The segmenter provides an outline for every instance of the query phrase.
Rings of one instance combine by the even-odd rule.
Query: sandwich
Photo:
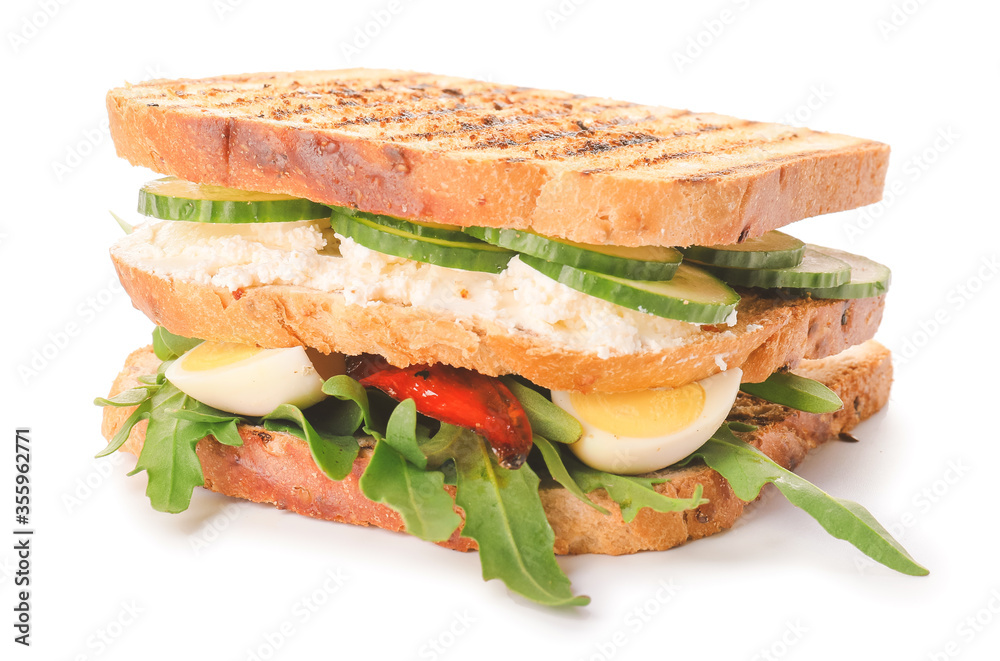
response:
[[[859,504],[832,497],[792,472],[809,450],[830,439],[851,439],[850,430],[886,405],[892,378],[890,352],[872,339],[881,319],[891,271],[863,256],[804,243],[779,229],[799,219],[871,204],[881,198],[889,147],[874,141],[722,116],[444,76],[389,70],[350,69],[155,81],[113,89],[106,100],[117,155],[160,174],[139,191],[140,222],[120,221],[127,234],[110,249],[115,268],[134,305],[155,324],[152,344],[131,353],[103,405],[105,450],[134,453],[154,509],[176,513],[187,509],[196,486],[317,518],[406,532],[451,549],[479,552],[485,580],[499,578],[515,593],[548,606],[581,605],[555,555],[660,551],[728,529],[769,483],[833,534],[892,569],[917,576],[928,572]]]

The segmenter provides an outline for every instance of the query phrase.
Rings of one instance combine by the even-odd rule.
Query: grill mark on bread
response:
[[[568,120],[575,129],[564,128],[555,121],[579,113],[596,114],[634,109],[638,104],[595,99],[579,95],[541,95],[528,88],[508,88],[478,84],[438,88],[428,84],[358,86],[348,80],[337,86],[300,86],[277,96],[287,105],[289,98],[313,97],[324,108],[372,109],[386,107],[396,110],[405,101],[411,104],[427,103],[430,108],[416,108],[390,113],[363,113],[331,123],[312,120],[320,128],[342,128],[378,125],[388,141],[399,142],[459,137],[482,131],[491,134],[473,143],[453,146],[455,150],[470,151],[496,149],[513,151],[543,142],[551,143],[548,149],[533,149],[530,157],[544,160],[599,159],[605,154],[679,140],[717,131],[732,131],[753,123],[743,121],[724,124],[707,123],[689,130],[679,129],[669,136],[658,135],[653,131],[616,131],[620,127],[674,120],[692,114],[689,110],[669,111],[664,115],[646,114],[639,118],[612,117],[605,121],[588,124],[579,119]],[[586,175],[651,167],[667,161],[692,158],[709,152],[686,149],[674,149],[636,159],[624,165],[601,166],[585,170]],[[496,114],[495,100],[499,94],[509,103],[511,96],[527,95],[531,112],[523,112],[504,119]],[[408,128],[425,120],[454,119],[459,114],[470,115],[456,126],[437,129],[394,133],[387,125],[398,124]],[[253,104],[257,99],[247,101],[247,89],[212,87],[212,94],[242,94],[234,101],[217,104],[226,107]],[[277,119],[312,111],[312,107],[300,103],[296,109],[272,109],[271,118]],[[559,107],[545,111],[545,104],[559,103]],[[352,102],[353,97],[364,97],[364,103]],[[266,87],[257,92],[268,99]],[[516,163],[516,156],[506,159]]]
[[[538,120],[555,120],[566,117],[574,113],[588,113],[596,115],[608,109],[562,107],[557,109],[536,114],[525,113],[502,116],[498,114],[485,114],[478,118],[478,125],[472,121],[461,123],[457,128],[433,131],[419,131],[401,134],[390,134],[387,138],[396,141],[406,141],[412,139],[451,137],[469,133],[479,130],[504,131],[509,127],[522,127],[528,130],[538,131],[539,135],[548,135],[556,137],[577,135],[597,128],[637,123],[643,119],[635,120],[628,118],[615,118],[606,122],[596,122],[590,127],[581,127],[581,120],[568,120],[568,125],[574,126],[577,130],[562,130],[549,126],[552,122],[542,125],[531,125]],[[540,140],[539,136],[520,144]]]
[[[742,129],[736,118],[457,78],[397,71],[353,70],[244,75],[207,80],[161,81],[112,90],[107,98],[111,131],[118,152],[133,163],[184,178],[239,188],[291,194],[327,203],[420,220],[535,229],[577,241],[632,246],[732,242],[748,227],[748,238],[813,214],[853,208],[879,199],[889,155],[885,144],[794,128],[801,140],[772,145],[776,135],[793,129],[765,123]],[[233,150],[227,167],[219,133],[223,121],[231,121]],[[392,144],[408,165],[399,169],[382,154]],[[783,162],[784,178],[770,177],[774,162]],[[759,150],[738,145],[741,140],[756,141]],[[607,171],[607,177],[580,176]]]
[[[764,168],[768,166],[807,157],[817,152],[812,151],[808,152],[797,152],[790,154],[777,155],[763,159],[753,163],[745,163],[728,168],[699,173],[685,177],[682,177],[678,180],[688,182],[696,182],[718,177],[757,170]]]

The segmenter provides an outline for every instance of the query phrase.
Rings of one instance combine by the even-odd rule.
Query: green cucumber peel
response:
[[[140,188],[137,210],[140,214],[165,220],[231,224],[273,222],[292,222],[327,218],[330,212],[328,206],[302,198],[285,195],[235,189],[208,184],[199,184],[170,176],[148,182]]]
[[[754,287],[771,289],[778,288],[793,288],[797,289],[838,287],[849,282],[851,278],[851,268],[848,263],[824,253],[812,246],[807,244],[801,261],[797,266],[779,269],[759,268],[742,268],[724,267],[704,264],[695,260],[690,260],[733,286]]]
[[[508,387],[521,404],[528,418],[533,432],[551,441],[563,444],[569,444],[578,441],[583,433],[582,427],[577,419],[560,407],[554,404],[544,395],[510,377],[502,377],[501,381]]]
[[[803,295],[807,294],[819,299],[855,299],[881,296],[887,292],[891,283],[891,270],[884,265],[862,256],[821,246],[810,246],[811,248],[828,256],[848,263],[851,267],[851,276],[848,282],[837,287],[823,288],[811,288],[796,290]]]
[[[741,384],[740,390],[754,396],[767,401],[810,413],[831,413],[843,409],[843,403],[837,393],[818,381],[787,372],[775,372],[763,382]]]
[[[634,280],[668,280],[672,278],[682,260],[682,255],[676,248],[655,246],[629,247],[606,245],[592,245],[546,236],[527,230],[473,226],[464,228],[465,233],[488,243],[551,262]]]
[[[710,439],[683,463],[699,458],[728,481],[737,497],[748,502],[756,498],[765,484],[772,483],[794,505],[813,517],[831,536],[848,542],[873,559],[889,568],[907,575],[927,575],[928,570],[915,561],[910,555],[864,507],[852,501],[834,498],[803,478],[780,466],[760,451],[736,437],[728,425],[723,425]]]
[[[408,220],[383,214],[375,214],[348,208],[331,206],[332,213],[339,214],[355,218],[363,218],[378,225],[395,229],[415,236],[452,241],[471,243],[478,243],[480,240],[463,232],[462,227]]]
[[[189,338],[172,333],[161,326],[157,326],[152,333],[152,342],[155,355],[162,361],[167,361],[175,359],[179,357],[202,342],[203,340],[195,338]]]
[[[722,267],[760,269],[772,269],[793,268],[801,263],[806,247],[803,241],[773,229],[760,236],[737,244],[702,246],[691,246],[680,249],[686,259]]]
[[[523,253],[519,258],[526,265],[570,288],[620,306],[661,317],[694,323],[711,324],[721,323],[727,320],[741,298],[731,287],[705,269],[682,263],[670,281],[646,281],[632,280],[549,262]]]
[[[702,498],[703,486],[698,484],[690,498],[678,498],[666,496],[656,491],[655,485],[668,481],[663,479],[618,475],[597,470],[585,465],[574,457],[565,456],[565,460],[571,476],[584,492],[589,493],[598,489],[604,489],[610,498],[619,505],[623,520],[627,523],[632,522],[644,506],[659,512],[679,512],[694,509],[709,501]]]
[[[306,441],[314,461],[327,477],[333,480],[343,480],[351,471],[359,450],[359,446],[354,435],[338,435],[321,426],[311,424],[301,409],[290,404],[282,404],[262,418],[265,429],[290,433]]]
[[[481,272],[500,273],[506,269],[509,261],[517,253],[480,241],[472,241],[464,234],[460,234],[460,240],[450,240],[415,234],[399,228],[381,224],[361,214],[348,215],[334,212],[331,217],[331,227],[337,234],[348,237],[366,248],[382,253],[448,268]]]

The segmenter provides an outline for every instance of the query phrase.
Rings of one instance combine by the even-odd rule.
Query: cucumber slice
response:
[[[499,273],[506,269],[508,262],[516,254],[511,251],[478,241],[450,241],[416,234],[377,223],[365,214],[350,215],[334,212],[331,217],[331,226],[337,233],[351,238],[359,244],[375,251],[404,258],[445,267],[466,270]]]
[[[137,212],[147,216],[168,220],[219,223],[287,222],[327,218],[330,214],[329,207],[304,199],[283,195],[246,191],[211,185],[197,184],[171,176],[149,182],[140,189]]]
[[[851,268],[851,276],[849,282],[837,287],[804,289],[815,298],[828,299],[848,299],[873,297],[881,295],[887,292],[891,281],[891,272],[889,268],[865,257],[842,251],[824,247],[814,247],[819,251],[829,256],[843,261],[849,264]]]
[[[825,254],[815,247],[807,244],[802,260],[798,266],[781,269],[762,269],[734,268],[704,265],[705,268],[729,284],[738,286],[768,288],[823,288],[838,287],[850,281],[851,266],[846,262]]]
[[[546,237],[530,231],[496,228],[470,227],[465,229],[466,233],[489,243],[540,258],[549,261],[582,269],[634,280],[668,280],[673,277],[682,259],[681,253],[674,248],[654,246],[632,247],[593,245]]]
[[[724,283],[705,271],[684,263],[679,266],[673,278],[668,281],[646,281],[630,280],[546,261],[537,257],[521,254],[520,259],[527,265],[571,288],[621,306],[657,316],[695,323],[711,324],[725,322],[739,301],[739,295]]]
[[[478,240],[464,233],[462,226],[442,224],[425,221],[407,220],[386,215],[366,213],[351,209],[332,207],[332,212],[355,217],[363,217],[376,224],[406,232],[418,236],[460,242],[478,242]]]
[[[801,263],[806,245],[799,239],[778,231],[770,231],[759,237],[737,244],[709,246],[692,246],[680,249],[686,258],[702,263],[723,267],[765,269],[778,269],[795,267]]]

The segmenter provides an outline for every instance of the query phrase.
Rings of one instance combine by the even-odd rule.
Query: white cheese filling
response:
[[[114,250],[132,265],[158,276],[234,290],[265,285],[294,285],[343,295],[348,303],[363,306],[380,303],[415,306],[460,319],[476,319],[495,324],[510,332],[528,332],[567,350],[595,351],[601,358],[651,351],[682,345],[701,330],[699,325],[633,311],[576,291],[535,271],[515,257],[503,273],[493,274],[445,268],[379,253],[338,235],[326,226],[327,221],[303,221],[294,223],[218,224],[188,222],[158,221],[143,224],[117,243]]]

